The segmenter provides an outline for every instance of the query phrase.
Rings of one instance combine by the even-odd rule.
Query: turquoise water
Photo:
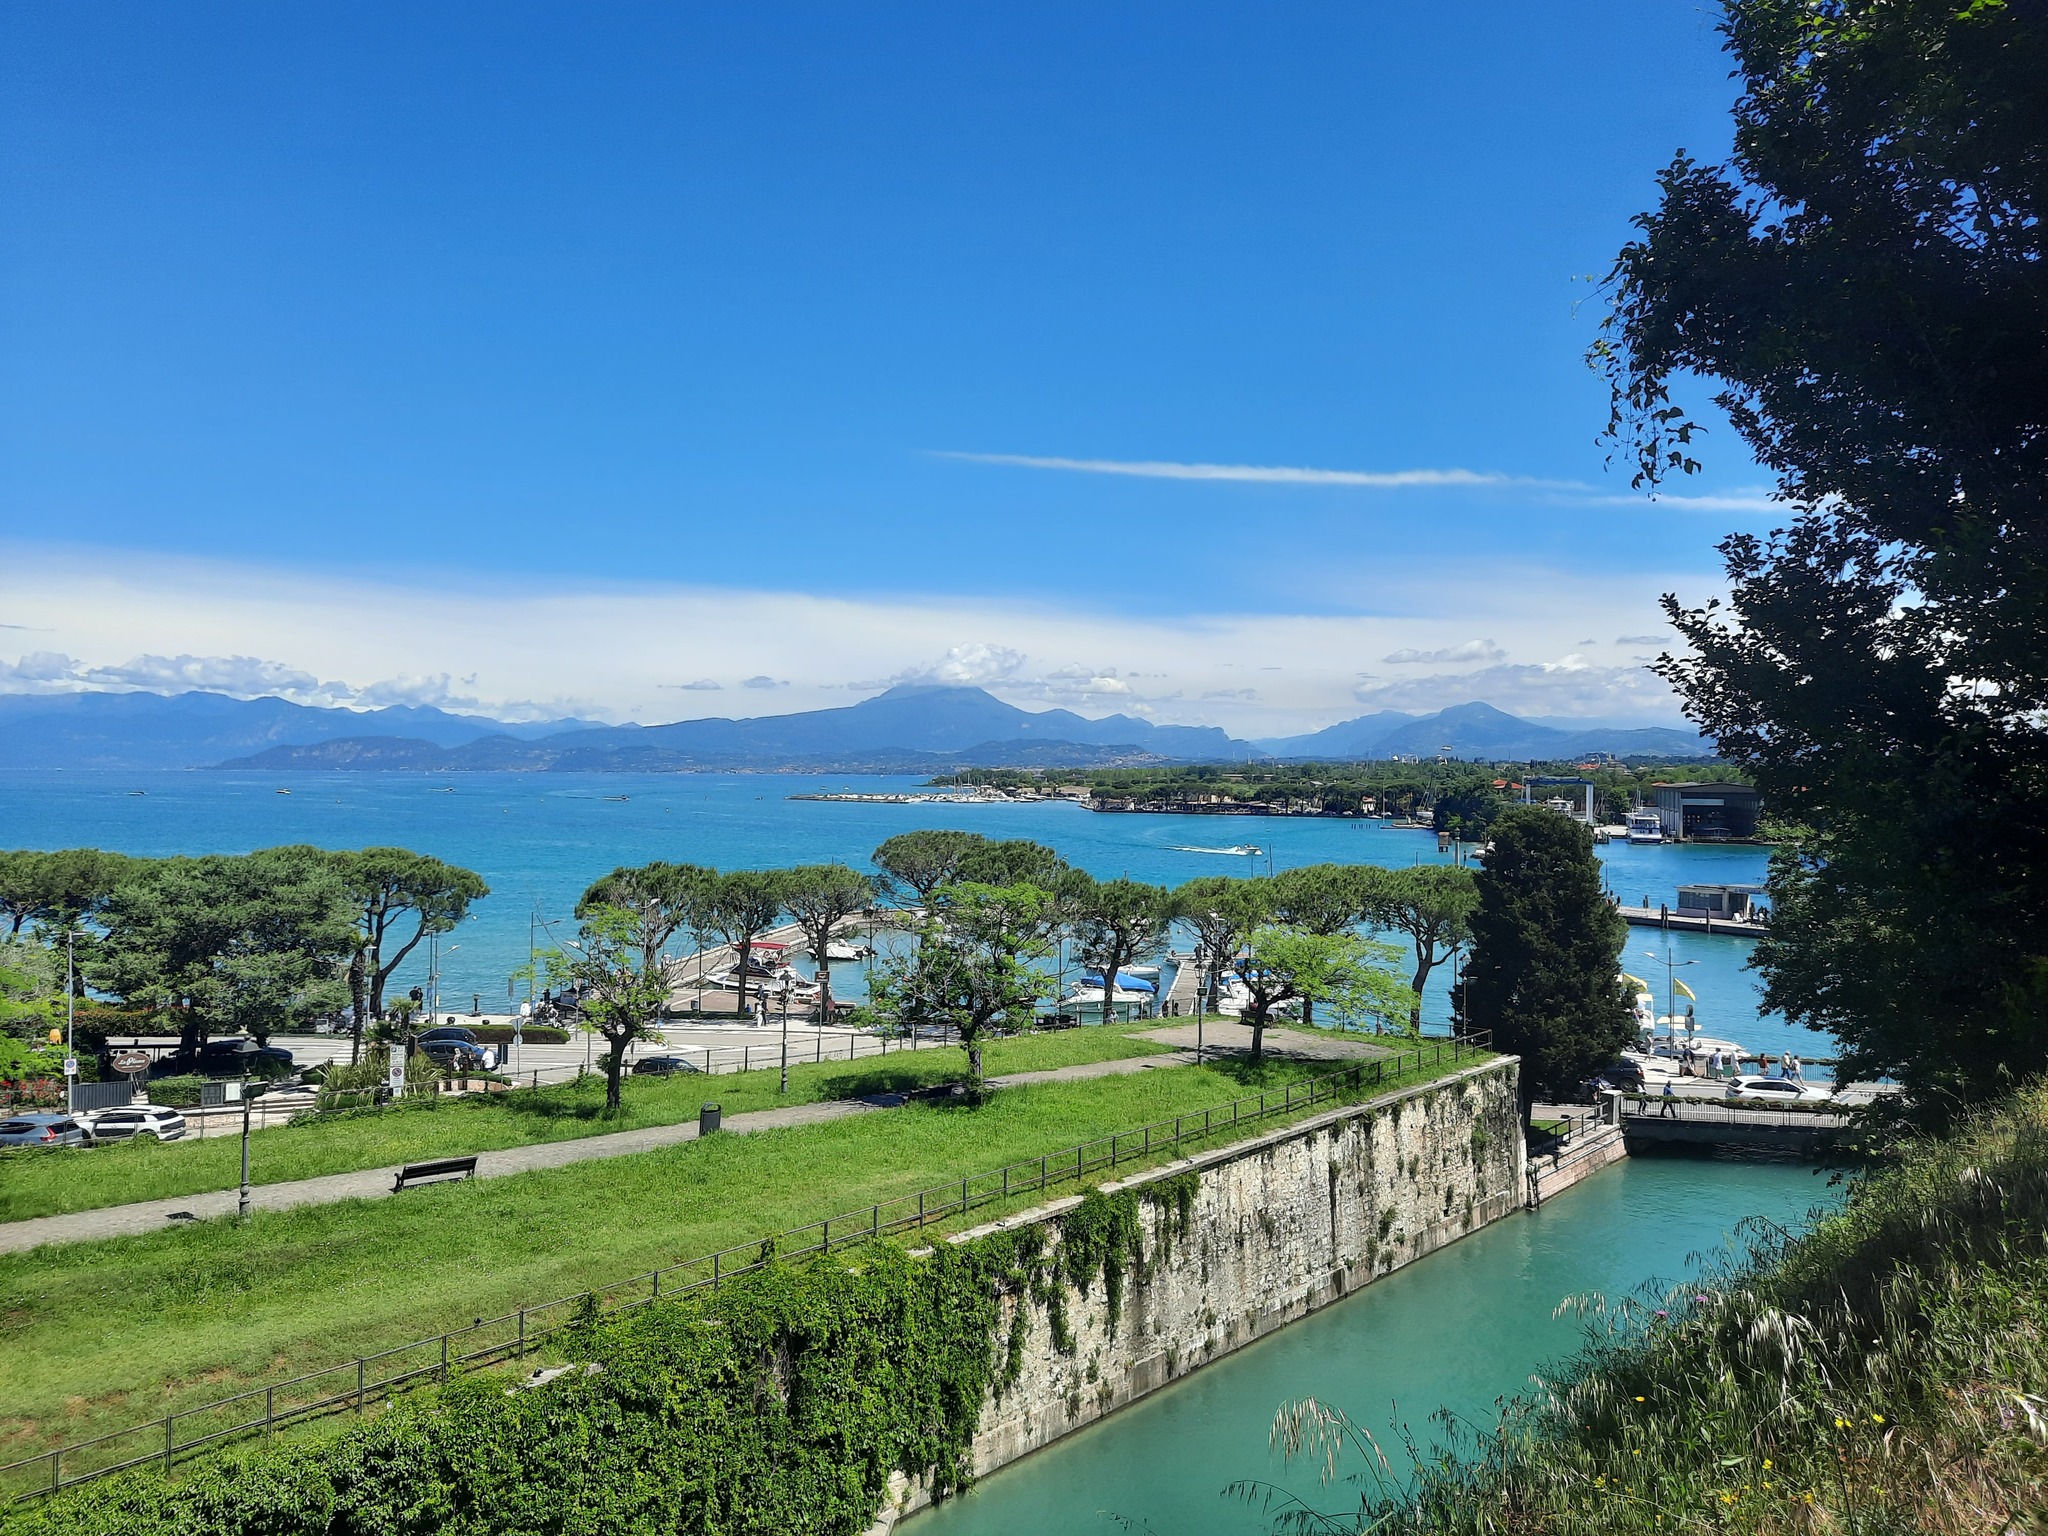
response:
[[[0,773],[0,847],[100,846],[140,855],[244,851],[293,841],[340,849],[392,843],[477,869],[494,892],[442,949],[443,1006],[504,1000],[510,973],[526,961],[532,913],[555,924],[559,936],[580,891],[611,867],[661,858],[734,869],[842,859],[860,868],[885,838],[918,827],[947,826],[1044,842],[1090,873],[1174,884],[1206,873],[1251,874],[1251,859],[1195,851],[1252,843],[1271,850],[1274,869],[1328,861],[1402,865],[1441,861],[1431,834],[1348,820],[1098,814],[1070,804],[887,805],[791,801],[788,795],[825,790],[903,791],[918,781],[901,777],[728,774],[612,775],[528,774],[333,774],[194,771],[169,773]],[[1831,1054],[1824,1039],[1759,1012],[1754,979],[1742,968],[1752,944],[1725,936],[1674,935],[1674,957],[1698,961],[1680,973],[1700,996],[1703,1026],[1759,1050]],[[1600,849],[1614,890],[1626,900],[1670,901],[1682,881],[1757,882],[1764,876],[1765,852],[1754,848],[1613,845]],[[1628,948],[1630,970],[1653,975],[1644,951],[1663,947],[1651,930],[1635,930]],[[1447,1019],[1448,968],[1435,977],[1425,1001],[1425,1020]],[[427,959],[421,950],[400,985],[423,980]]]
[[[1444,1409],[1476,1424],[1491,1423],[1499,1400],[1525,1389],[1531,1373],[1570,1354],[1581,1339],[1579,1320],[1552,1317],[1560,1300],[1592,1292],[1618,1298],[1650,1278],[1682,1278],[1694,1256],[1718,1250],[1748,1217],[1791,1225],[1815,1204],[1831,1203],[1831,1190],[1809,1170],[1780,1164],[1644,1159],[1618,1165],[1533,1211],[1509,1217],[1011,1467],[956,1502],[914,1518],[902,1528],[911,1536],[1072,1536],[1139,1531],[1249,1536],[1271,1529],[1258,1510],[1222,1494],[1234,1480],[1270,1480],[1327,1512],[1356,1507],[1356,1495],[1337,1485],[1319,1490],[1313,1464],[1285,1465],[1266,1440],[1275,1411],[1286,1401],[1310,1396],[1343,1409],[1377,1438],[1398,1470],[1404,1466],[1403,1434],[1426,1446],[1440,1433],[1431,1416]]]

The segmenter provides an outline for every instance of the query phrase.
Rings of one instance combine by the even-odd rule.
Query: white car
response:
[[[1830,1088],[1793,1079],[1772,1078],[1759,1075],[1747,1075],[1728,1079],[1725,1095],[1727,1099],[1758,1103],[1813,1104],[1831,1101],[1834,1096]]]
[[[145,1138],[164,1141],[181,1139],[186,1133],[187,1125],[183,1116],[174,1108],[150,1105],[133,1105],[102,1110],[81,1117],[92,1141],[98,1143]]]

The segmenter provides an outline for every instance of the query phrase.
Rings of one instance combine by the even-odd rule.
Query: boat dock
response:
[[[1171,986],[1161,1001],[1161,1014],[1167,1016],[1194,1016],[1199,1008],[1203,971],[1193,955],[1170,954],[1167,958],[1174,967],[1174,978]]]
[[[1616,909],[1631,925],[1665,929],[1669,931],[1692,932],[1754,938],[1764,937],[1768,931],[1765,925],[1753,922],[1715,917],[1711,914],[1683,912],[1667,908],[1620,905]]]

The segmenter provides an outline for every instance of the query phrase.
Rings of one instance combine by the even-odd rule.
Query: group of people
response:
[[[1683,1050],[1681,1058],[1681,1076],[1704,1077],[1711,1080],[1736,1077],[1741,1071],[1741,1059],[1732,1052],[1723,1053],[1718,1047],[1703,1057],[1688,1044]],[[1762,1075],[1803,1082],[1803,1062],[1796,1054],[1788,1052],[1778,1059],[1776,1074],[1772,1073],[1773,1059],[1768,1053],[1758,1058]]]

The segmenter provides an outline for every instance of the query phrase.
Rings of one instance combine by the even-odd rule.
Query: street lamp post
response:
[[[67,1110],[76,1108],[75,1002],[76,998],[75,965],[73,945],[75,926],[67,926],[66,933],[67,972],[66,977],[67,1013],[65,1045],[66,1101]]]
[[[779,987],[781,1036],[780,1049],[780,1093],[786,1095],[788,1088],[788,1036],[790,983],[786,979],[781,982]]]
[[[240,1094],[242,1113],[240,1161],[240,1181],[238,1199],[238,1220],[245,1221],[249,1215],[251,1199],[250,1166],[251,1102],[249,1088],[248,1057],[258,1048],[254,1040],[245,1038],[238,1049],[244,1058]]]

